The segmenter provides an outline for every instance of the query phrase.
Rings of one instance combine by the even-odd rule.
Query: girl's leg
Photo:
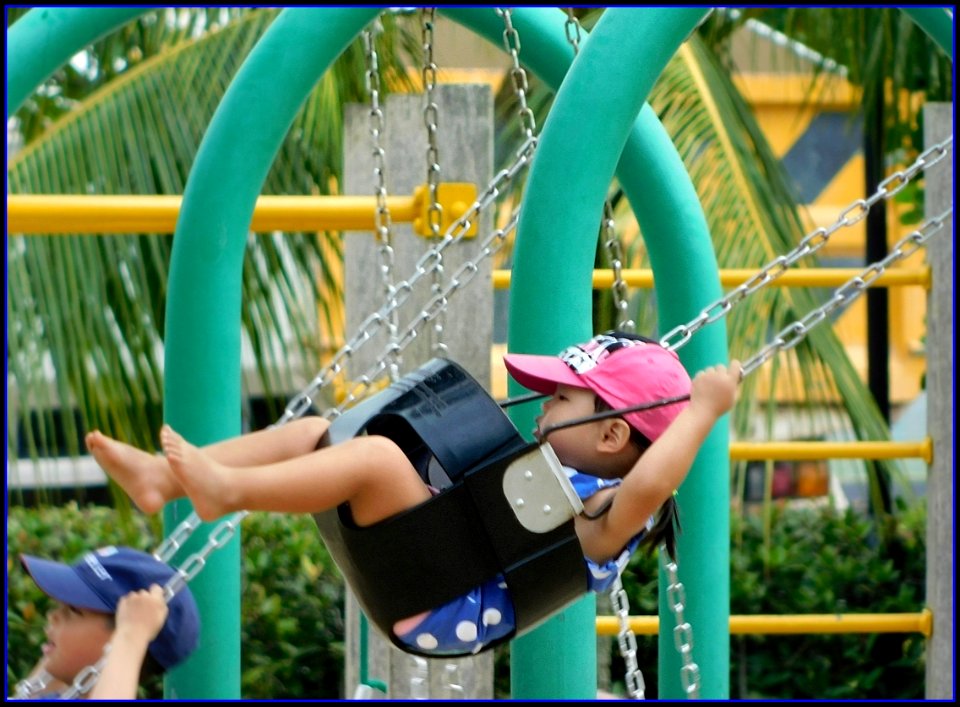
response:
[[[370,525],[430,499],[430,492],[399,447],[389,439],[377,436],[357,437],[294,459],[258,466],[231,467],[214,460],[206,452],[191,445],[167,425],[161,430],[161,441],[172,471],[191,500],[199,516],[205,520],[212,520],[230,512],[248,510],[302,513],[315,513],[331,509],[345,502],[349,503],[354,520],[360,525]]]
[[[179,480],[172,474],[166,457],[149,453],[108,437],[97,430],[86,435],[86,443],[89,450],[103,470],[119,484],[141,510],[148,513],[158,512],[167,502],[186,496]],[[297,419],[277,428],[271,428],[236,437],[204,447],[204,451],[215,461],[230,466],[260,465],[273,463],[312,452],[327,431],[330,422],[317,416]]]

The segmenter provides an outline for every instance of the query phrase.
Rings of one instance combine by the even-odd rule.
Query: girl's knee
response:
[[[398,470],[411,467],[410,462],[398,444],[388,437],[377,435],[368,435],[357,439],[363,446],[365,454],[369,454],[373,466],[387,474],[394,473]]]
[[[330,423],[327,419],[316,416],[311,416],[307,417],[303,417],[289,423],[290,426],[294,426],[298,439],[303,439],[311,449],[316,449],[327,445],[325,438]]]

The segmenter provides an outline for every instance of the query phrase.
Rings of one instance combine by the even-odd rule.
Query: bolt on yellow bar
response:
[[[844,284],[860,273],[863,269],[851,268],[808,268],[786,271],[767,284],[773,287],[837,287]],[[929,266],[911,268],[892,268],[887,270],[873,282],[871,286],[919,286],[929,290],[931,281],[931,271]],[[645,269],[624,269],[621,274],[626,285],[639,288],[653,288],[653,270]],[[746,282],[757,274],[758,270],[744,269],[720,269],[719,274],[722,287],[736,287]],[[613,272],[608,269],[598,269],[593,272],[593,288],[598,289],[609,289],[613,282]],[[495,289],[509,289],[511,276],[510,270],[494,270],[492,278]]]
[[[931,437],[917,442],[789,442],[782,441],[757,443],[749,442],[731,442],[730,447],[730,458],[737,460],[760,460],[764,459],[791,460],[833,459],[838,458],[871,459],[919,458],[928,463],[932,463],[933,449]]]
[[[134,196],[68,195],[26,195],[14,194],[7,197],[7,233],[20,234],[115,234],[174,233],[183,197],[181,195]],[[314,230],[373,230],[375,226],[376,198],[372,196],[260,196],[257,201],[250,228],[253,232]],[[411,196],[388,196],[386,200],[392,222],[411,223],[420,235],[430,236],[426,214],[429,207],[426,188],[420,185]],[[438,203],[441,208],[441,226],[444,231],[465,213],[476,198],[476,185],[461,183],[443,183],[438,186]],[[475,235],[478,226],[474,223],[466,235]]]
[[[888,614],[820,614],[798,615],[731,615],[729,625],[731,634],[771,635],[776,634],[836,634],[859,633],[919,633],[928,638],[932,635],[932,611],[926,608],[918,613]],[[659,616],[632,616],[628,618],[631,630],[638,635],[656,635],[659,630]],[[617,635],[619,631],[619,618],[615,616],[598,616],[596,621],[597,635]]]

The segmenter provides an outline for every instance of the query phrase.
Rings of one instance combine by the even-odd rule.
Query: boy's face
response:
[[[73,607],[59,603],[48,613],[46,630],[47,641],[43,647],[43,651],[46,671],[56,678],[66,683],[71,683],[79,672],[87,666],[93,665],[102,657],[104,648],[111,638],[113,633],[112,615]]]

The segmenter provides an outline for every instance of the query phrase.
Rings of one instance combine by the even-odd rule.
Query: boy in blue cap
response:
[[[84,668],[99,662],[107,645],[111,646],[107,662],[90,698],[134,698],[141,677],[150,674],[160,674],[185,660],[198,645],[200,623],[198,609],[188,587],[181,588],[168,604],[163,596],[163,586],[176,574],[173,569],[150,554],[129,548],[109,546],[88,553],[71,565],[31,556],[20,556],[23,566],[41,590],[59,603],[47,614],[46,639],[40,666],[59,686],[70,685]]]

